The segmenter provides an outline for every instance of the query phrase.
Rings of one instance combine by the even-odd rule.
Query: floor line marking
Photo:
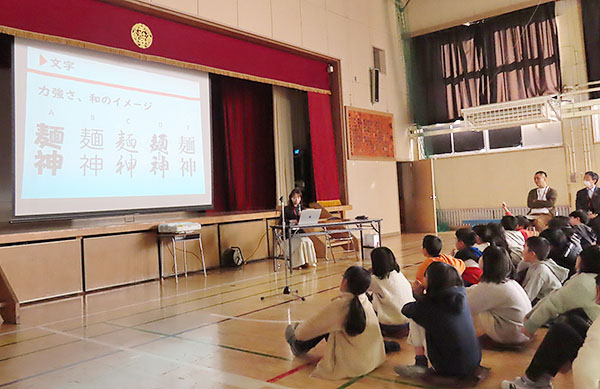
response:
[[[266,274],[239,281],[234,281],[223,284],[216,285],[198,290],[195,290],[171,296],[152,299],[141,302],[121,306],[98,312],[81,314],[81,315],[46,323],[29,327],[17,329],[0,333],[0,337],[11,334],[30,330],[38,328],[41,326],[49,326],[72,320],[91,317],[137,306],[167,300],[214,289],[227,286],[246,281],[250,281],[270,276],[273,274]],[[250,287],[262,285],[271,282],[267,280],[267,282],[251,285]],[[217,295],[202,296],[200,299],[213,297]],[[235,291],[226,291],[222,293],[229,293]],[[185,301],[188,302],[195,301],[197,299]],[[62,301],[58,300],[57,303]]]
[[[106,324],[118,327],[122,329],[128,329],[133,331],[137,331],[141,332],[148,333],[166,338],[171,338],[194,343],[213,346],[256,355],[263,356],[275,359],[283,360],[287,361],[291,361],[292,359],[270,354],[257,351],[250,350],[228,345],[211,342],[210,340],[205,341],[201,339],[197,339],[187,338],[176,335],[141,329],[134,327],[125,326],[117,324],[106,322]],[[203,339],[211,339],[206,337]],[[155,339],[158,341],[159,339]]]
[[[229,319],[232,320],[244,321],[253,322],[267,323],[282,324],[301,323],[303,321],[298,320],[294,320],[290,322],[286,320],[270,320],[256,319],[244,318],[233,316],[224,315],[213,313],[212,312],[211,316]]]
[[[428,386],[424,384],[411,382],[409,381],[405,381],[398,378],[392,379],[394,378],[389,378],[372,375],[367,375],[367,377],[378,380],[393,383],[404,385],[410,385],[411,387],[415,387],[427,389],[439,389],[436,387],[432,386]]]
[[[197,327],[179,332],[173,335],[180,335],[184,333],[203,328],[213,325],[222,323],[233,319],[226,318],[221,320],[214,323],[206,323]],[[275,304],[265,307],[248,312],[235,316],[240,317],[255,313],[271,308],[288,303],[295,300],[289,300]],[[305,297],[309,297],[318,294],[336,289],[338,288],[337,284],[336,286],[332,287],[313,293],[314,294],[305,295]]]
[[[101,324],[105,324],[123,329],[129,329],[137,331],[165,337],[175,337],[179,339],[194,340],[177,336],[183,333],[191,331],[195,329],[203,328],[215,324],[219,324],[230,320],[237,319],[234,315],[218,321],[214,323],[208,323],[202,327],[196,328],[172,335],[156,331],[149,330],[135,326],[128,326],[107,321],[91,324],[90,326]],[[12,356],[0,360],[0,362],[21,357],[29,354],[33,354],[37,352],[49,350],[69,344],[74,342],[67,342],[22,354]],[[257,310],[243,313],[237,316],[243,316],[258,312],[262,310],[272,308],[294,300],[290,300],[267,306]],[[50,334],[45,335],[26,340],[27,342],[56,334],[49,330]],[[310,295],[310,296],[330,290],[336,287],[331,287],[316,292]],[[96,336],[108,335],[120,331],[120,330],[106,332]],[[250,350],[239,349],[239,351],[243,351],[260,355],[261,353]],[[87,327],[87,324],[82,327],[77,327],[65,330],[66,331],[72,331]],[[228,346],[207,342],[207,344],[225,347],[230,347]],[[263,354],[266,356],[276,358],[282,358],[268,354]],[[9,343],[1,346],[2,347],[20,342]],[[39,326],[33,328],[42,329],[43,327]]]
[[[235,386],[246,389],[259,389],[264,387],[277,388],[284,388],[284,387],[248,377],[220,370],[167,357],[153,353],[139,350],[129,347],[115,345],[110,343],[63,332],[43,327],[39,327],[45,330],[64,336],[99,345],[110,348],[116,351],[129,352],[141,356],[145,356],[157,359],[178,365],[205,372],[212,373],[211,378],[221,378],[216,380],[217,382]]]
[[[191,291],[162,298],[158,298],[144,301],[102,311],[88,314],[84,313],[81,315],[33,326],[0,333],[0,337],[16,333],[32,330],[42,326],[44,327],[54,325],[73,320],[92,317],[133,307],[167,300],[205,291],[258,279],[276,275],[276,273],[271,273],[242,280],[234,281],[205,288],[198,290]],[[158,308],[154,308],[149,310],[119,317],[118,319],[122,319],[143,313],[159,310],[209,298],[218,296],[224,294],[235,292],[239,290],[229,290],[220,293],[206,296],[202,296],[198,298]],[[248,286],[250,288],[268,284],[272,282],[278,283],[277,279],[264,282]],[[35,339],[43,337],[48,335],[32,338]],[[0,345],[1,348],[6,345]],[[327,271],[327,268],[322,269]],[[330,276],[330,275],[321,278]]]
[[[344,389],[350,386],[359,381],[367,375],[363,375],[361,376],[355,377],[350,380],[344,384],[338,387],[337,389]]]
[[[303,364],[296,367],[279,375],[267,380],[267,382],[272,383],[276,382],[299,371],[309,366],[315,365],[315,362],[310,362]]]

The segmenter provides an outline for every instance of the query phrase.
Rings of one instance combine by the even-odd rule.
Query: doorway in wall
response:
[[[433,159],[408,162],[397,162],[398,187],[401,221],[401,231],[404,233],[437,233],[437,222],[435,200],[433,169]]]

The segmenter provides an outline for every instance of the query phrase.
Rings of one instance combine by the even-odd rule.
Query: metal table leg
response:
[[[199,232],[198,237],[199,245],[201,256],[203,268],[204,275],[205,277],[207,276],[206,271],[205,260],[203,247],[201,238],[201,234]]]
[[[177,267],[176,250],[176,242],[175,237],[172,237],[173,253],[174,264],[175,274],[176,283],[178,283],[178,271]]]
[[[183,246],[184,264],[184,274],[187,278],[188,273],[187,264],[187,256],[186,245],[186,241],[184,237],[183,242]]]
[[[364,262],[364,254],[363,237],[363,233],[362,224],[359,229],[360,233],[360,242],[361,256],[361,260],[363,264]]]
[[[159,237],[159,280],[161,280],[162,282],[164,272],[163,268],[164,256],[164,250],[163,239]]]
[[[292,265],[292,233],[290,228],[288,236],[288,265],[290,274],[291,276],[293,272]]]

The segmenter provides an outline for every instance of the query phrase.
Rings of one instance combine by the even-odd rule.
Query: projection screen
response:
[[[14,214],[15,218],[103,212],[120,213],[141,210],[199,208],[210,208],[212,201],[210,106],[209,79],[206,73],[71,47],[15,38],[14,51],[14,105],[15,109],[14,158]]]

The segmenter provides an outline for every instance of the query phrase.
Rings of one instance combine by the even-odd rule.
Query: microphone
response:
[[[279,201],[282,202],[284,201],[284,197],[282,196],[280,196]]]

